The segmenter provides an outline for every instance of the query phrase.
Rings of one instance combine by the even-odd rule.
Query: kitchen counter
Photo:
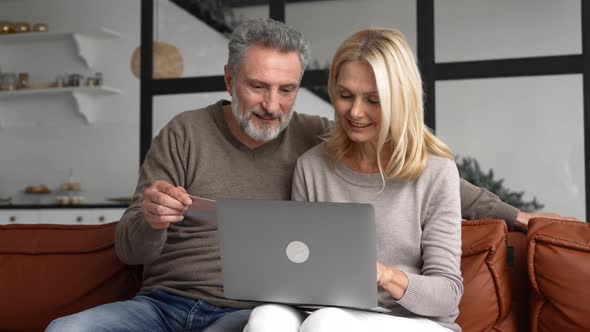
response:
[[[72,194],[72,196],[81,196],[85,198],[80,204],[62,204],[58,202],[58,196],[68,196],[68,194],[60,193],[36,194],[31,194],[22,193],[12,196],[10,201],[0,201],[0,209],[84,209],[107,208],[128,208],[130,199],[123,197],[117,197],[109,198],[102,195],[96,194],[80,193]]]
[[[25,223],[26,224],[98,224],[119,221],[129,204],[129,199],[119,198],[107,199],[111,196],[80,192],[70,195],[73,196],[84,197],[84,201],[79,204],[60,204],[57,199],[59,196],[68,196],[60,192],[45,194],[30,194],[20,193],[11,197],[10,202],[3,201],[0,205],[0,225]]]

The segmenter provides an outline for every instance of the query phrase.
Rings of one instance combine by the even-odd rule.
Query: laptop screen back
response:
[[[376,253],[374,210],[370,204],[346,203],[332,203],[254,200],[222,199],[217,202],[217,216],[225,296],[232,299],[298,304],[327,305],[360,308],[372,308],[377,306]]]

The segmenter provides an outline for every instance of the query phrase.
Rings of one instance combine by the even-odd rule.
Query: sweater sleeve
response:
[[[409,280],[409,284],[402,298],[398,300],[399,304],[415,314],[430,317],[437,317],[453,315],[458,311],[458,307],[463,291],[463,286],[460,268],[461,248],[461,224],[458,170],[450,159],[442,170],[432,173],[430,194],[427,198],[426,212],[421,239],[423,265],[420,274],[411,273],[404,271]]]
[[[155,230],[144,219],[142,206],[143,192],[156,180],[164,180],[176,186],[185,186],[185,179],[183,158],[185,149],[184,143],[169,125],[154,138],[141,168],[137,186],[130,205],[123,215],[116,228],[115,247],[118,256],[125,264],[148,264],[158,257],[162,250],[167,238],[167,229]]]
[[[509,226],[513,226],[515,220],[519,211],[518,209],[500,200],[499,197],[484,188],[478,187],[463,179],[460,182],[461,204],[461,209],[462,217],[466,219],[482,219],[486,218],[493,219],[502,219],[506,221]]]

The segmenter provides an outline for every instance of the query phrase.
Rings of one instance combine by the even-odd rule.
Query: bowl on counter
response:
[[[10,196],[0,196],[0,205],[4,205],[11,204],[12,200],[12,197]]]

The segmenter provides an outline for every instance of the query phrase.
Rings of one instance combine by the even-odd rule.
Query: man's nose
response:
[[[265,110],[269,113],[276,113],[280,112],[280,102],[279,95],[278,91],[275,91],[271,89],[269,89],[267,93],[266,92],[265,97],[263,101],[263,106]]]

